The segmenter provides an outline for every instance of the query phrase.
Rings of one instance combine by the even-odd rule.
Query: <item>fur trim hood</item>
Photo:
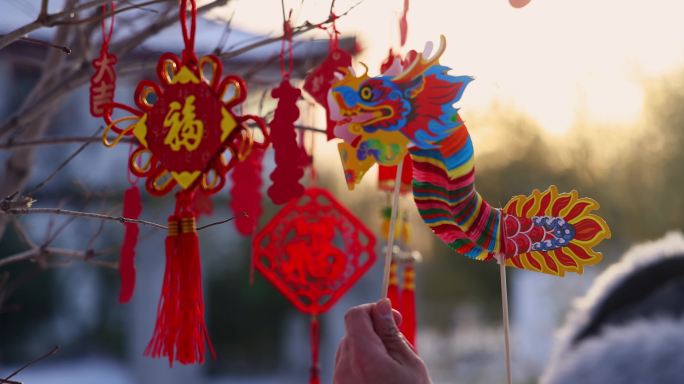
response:
[[[626,253],[623,258],[600,275],[585,297],[577,301],[560,331],[550,363],[540,382],[544,384],[652,383],[663,384],[684,382],[684,238],[680,232],[671,232],[660,240],[635,246]]]

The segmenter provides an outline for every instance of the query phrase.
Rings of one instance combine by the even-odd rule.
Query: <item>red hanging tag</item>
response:
[[[276,167],[270,176],[273,183],[268,190],[268,195],[275,204],[283,204],[302,195],[304,188],[299,181],[303,176],[304,172],[300,148],[297,142],[297,134],[295,130],[294,123],[300,115],[296,103],[301,94],[300,90],[291,86],[288,80],[283,80],[278,88],[272,90],[272,97],[279,99],[274,118],[270,124],[272,141],[275,152],[275,159]]]
[[[137,243],[139,231],[138,225],[134,223],[124,223],[125,232],[120,254],[119,269],[121,284],[119,300],[120,303],[126,303],[130,301],[134,291],[136,278],[136,274],[134,262],[135,258],[135,248]],[[142,210],[140,193],[138,187],[133,185],[124,192],[123,217],[137,220]]]
[[[331,140],[336,137],[334,134],[335,122],[330,119],[330,115],[328,107],[328,92],[332,84],[336,79],[335,74],[340,73],[340,67],[345,69],[351,66],[352,58],[350,54],[339,48],[338,43],[338,32],[335,26],[334,22],[336,15],[331,15],[333,18],[333,26],[330,35],[330,49],[328,55],[321,65],[307,75],[303,88],[316,102],[325,108],[326,112],[326,125],[327,139]]]
[[[243,162],[238,163],[232,173],[233,185],[231,191],[231,200],[230,205],[235,217],[235,225],[239,233],[245,236],[251,235],[257,226],[262,213],[262,196],[261,192],[262,178],[262,162],[264,150],[256,147]]]
[[[297,104],[302,92],[290,84],[289,79],[293,67],[292,40],[291,28],[289,19],[284,22],[284,35],[281,47],[281,70],[283,79],[278,88],[272,89],[271,96],[279,100],[273,118],[270,124],[272,141],[275,152],[275,160],[276,166],[270,177],[273,182],[267,192],[272,201],[276,204],[283,204],[294,198],[300,197],[304,190],[299,181],[304,175],[304,164],[300,148],[297,142],[297,135],[294,125],[300,114]],[[285,68],[285,46],[289,46],[289,68]]]
[[[107,7],[111,13],[109,28],[107,30],[105,18],[101,21],[102,35],[102,44],[99,57],[92,61],[92,65],[95,71],[90,80],[90,93],[89,102],[91,115],[95,117],[103,117],[107,112],[109,105],[113,103],[115,93],[116,81],[116,73],[114,67],[117,62],[117,57],[108,50],[114,27],[114,13],[115,9],[114,2],[111,1],[108,8],[106,4],[102,6],[103,13],[107,13]]]

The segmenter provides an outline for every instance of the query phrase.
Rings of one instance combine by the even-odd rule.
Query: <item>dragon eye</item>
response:
[[[369,86],[365,86],[363,87],[362,87],[359,93],[362,100],[366,101],[370,101],[372,98],[372,90]]]

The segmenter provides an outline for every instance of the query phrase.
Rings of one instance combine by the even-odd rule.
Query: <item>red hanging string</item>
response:
[[[408,25],[407,20],[407,16],[409,9],[409,0],[404,0],[404,6],[403,10],[402,15],[399,22],[400,32],[400,46],[402,47],[405,45],[407,37]]]
[[[106,18],[103,17],[101,21],[102,45],[102,50],[107,51],[109,43],[113,34],[115,15],[115,5],[113,1],[102,5],[102,13],[105,14],[107,13],[107,8],[109,8],[109,12],[111,12],[110,18],[109,29],[107,30],[106,22]]]
[[[289,79],[291,74],[293,70],[293,41],[291,19],[292,14],[292,10],[290,10],[288,17],[283,24],[283,38],[281,41],[280,64],[282,79]],[[286,69],[286,51],[287,49],[288,61],[288,68]]]
[[[136,274],[134,262],[135,258],[135,248],[137,244],[139,229],[138,224],[128,222],[124,224],[124,238],[120,252],[119,271],[121,283],[119,302],[126,303],[130,301],[134,291],[136,278]],[[138,218],[142,209],[140,194],[139,190],[134,184],[124,192],[123,217],[134,219]]]
[[[319,356],[320,334],[320,325],[318,320],[317,315],[312,315],[311,319],[310,328],[310,336],[311,344],[312,360],[310,370],[310,377],[309,384],[320,384],[320,375]]]
[[[196,19],[197,13],[195,0],[181,0],[179,12],[181,28],[185,47],[182,53],[182,58],[185,63],[197,63],[197,58],[194,50],[194,46],[196,31]],[[190,4],[191,11],[190,20],[190,30],[188,30],[187,19],[187,15],[188,1]]]

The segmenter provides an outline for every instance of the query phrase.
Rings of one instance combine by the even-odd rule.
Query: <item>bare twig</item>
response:
[[[55,21],[50,24],[54,25],[69,25],[84,24],[92,22],[99,22],[110,17],[114,15],[134,9],[144,8],[146,6],[164,2],[169,2],[174,0],[151,0],[141,3],[134,4],[124,7],[115,9],[113,12],[111,10],[100,14],[81,19],[71,19]]]
[[[32,140],[18,141],[10,140],[0,145],[0,150],[16,149],[22,147],[28,147],[61,144],[66,144],[90,142],[101,142],[101,137],[83,136],[71,136],[69,137],[49,137],[40,139]],[[133,141],[133,138],[129,137],[125,137],[120,141],[125,142],[129,142]]]
[[[70,54],[72,51],[70,48],[62,45],[58,45],[48,42],[28,37],[21,37],[20,40],[27,42],[32,44],[39,45],[51,48],[59,49],[60,50],[66,54]]]
[[[134,219],[121,216],[115,216],[99,213],[85,212],[56,208],[46,208],[42,207],[28,208],[13,208],[3,211],[7,214],[14,215],[39,214],[49,214],[71,216],[89,218],[112,221],[117,221],[123,223],[132,223],[150,226],[160,229],[168,229],[167,225],[164,225],[149,221],[140,219]],[[232,218],[225,219],[202,226],[196,228],[198,231],[233,220],[233,216]]]
[[[13,220],[13,225],[15,229],[15,230],[21,239],[24,243],[26,245],[30,247],[36,247],[35,243],[30,239],[30,237],[18,220]]]
[[[0,50],[19,39],[25,36],[29,33],[46,26],[51,26],[51,20],[57,20],[65,17],[69,17],[71,13],[91,8],[105,3],[110,0],[92,0],[94,1],[89,1],[76,6],[72,9],[53,14],[48,14],[47,12],[39,14],[36,20],[20,27],[4,35],[0,36]]]
[[[54,354],[59,350],[59,346],[54,346],[51,350],[44,354],[30,361],[22,366],[16,370],[11,374],[4,379],[2,380],[6,383],[11,383],[10,379],[25,369],[34,364]]]
[[[226,23],[225,28],[214,51],[214,55],[220,55],[232,31],[232,24],[233,18],[235,14],[234,10],[229,17]]]
[[[196,230],[198,231],[212,227],[218,225],[226,223],[231,221],[235,218],[233,217],[231,217],[226,219],[215,222],[201,226],[197,227]],[[245,215],[246,216],[247,215],[243,213],[243,215]]]
[[[161,229],[168,229],[168,227],[164,225],[145,220],[128,218],[121,216],[112,216],[104,214],[88,212],[83,212],[57,208],[15,208],[4,211],[8,214],[13,215],[38,214],[48,214],[73,216],[98,219],[102,220],[117,221],[123,223],[133,223],[151,226]]]
[[[35,247],[30,249],[29,249],[4,258],[0,259],[0,267],[23,261],[32,260],[43,256],[58,255],[73,259],[84,261],[91,263],[94,256],[107,254],[112,252],[110,251],[96,251],[91,249],[85,250],[76,250],[53,247]],[[43,267],[48,266],[44,264]]]
[[[47,13],[47,8],[45,8],[45,12],[41,12],[36,20],[12,31],[4,35],[0,36],[0,50],[12,43],[26,36],[30,33],[43,27],[50,27],[58,25],[66,25],[84,23],[88,23],[94,21],[98,21],[102,18],[110,17],[112,14],[116,14],[133,9],[144,9],[145,6],[152,4],[174,0],[153,0],[142,3],[134,4],[117,9],[113,12],[110,11],[102,14],[83,19],[72,19],[72,15],[84,10],[100,6],[111,0],[92,0],[77,5],[70,9],[60,12],[52,14]]]
[[[81,136],[67,136],[63,137],[51,137],[33,140],[19,141],[10,140],[0,145],[0,150],[9,150],[24,147],[31,147],[51,145],[81,143],[100,142],[101,138],[97,137]],[[312,132],[325,133],[325,129],[303,125],[295,125],[295,128]],[[123,137],[120,142],[126,143],[135,142],[136,139],[131,137]],[[248,122],[249,127],[253,128],[257,125]]]
[[[67,165],[87,147],[92,141],[86,141],[75,151],[62,162],[51,174],[29,191],[25,195],[30,196],[42,188],[62,170]],[[90,138],[95,138],[99,133],[103,129],[100,126],[97,131]]]

